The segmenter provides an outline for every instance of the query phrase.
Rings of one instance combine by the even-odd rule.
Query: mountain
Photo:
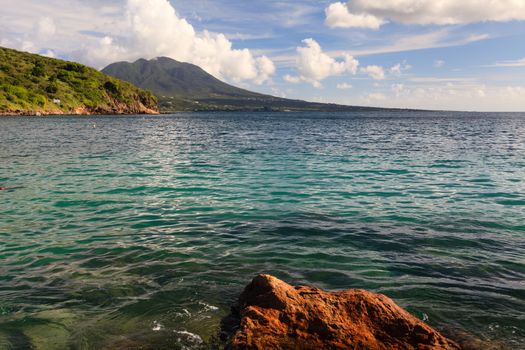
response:
[[[103,73],[129,82],[141,88],[151,90],[158,98],[160,107],[162,112],[193,110],[267,110],[290,111],[330,111],[377,110],[377,108],[355,107],[332,104],[312,103],[299,100],[292,100],[261,94],[238,88],[223,82],[209,74],[199,67],[188,63],[182,63],[167,57],[161,57],[151,60],[140,59],[133,63],[125,62],[113,63],[102,70]]]
[[[60,60],[0,47],[0,115],[97,114],[133,114],[158,113],[157,100],[151,93],[138,88],[129,83],[106,75],[94,69],[77,63]]]

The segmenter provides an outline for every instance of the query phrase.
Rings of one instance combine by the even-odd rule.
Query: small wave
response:
[[[504,200],[502,201],[498,201],[497,203],[501,205],[508,206],[525,206],[525,200]]]
[[[182,309],[182,312],[177,312],[176,311],[175,316],[183,318],[191,318],[192,315],[190,311],[186,309]]]
[[[158,321],[154,321],[153,324],[152,331],[156,332],[160,331],[164,329],[164,326],[160,323]]]
[[[218,311],[219,309],[219,307],[214,306],[201,301],[199,301],[198,304],[204,307],[203,311],[205,312],[212,311]]]
[[[184,341],[195,345],[199,345],[204,343],[203,339],[198,335],[185,330],[179,331],[175,330],[174,333],[181,337],[176,340],[180,343]]]

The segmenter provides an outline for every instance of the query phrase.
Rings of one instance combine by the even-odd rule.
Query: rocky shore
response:
[[[223,338],[227,340],[227,349],[233,350],[250,349],[312,349],[366,349],[389,350],[397,349],[418,350],[496,349],[500,347],[478,347],[481,343],[468,345],[460,344],[446,337],[397,305],[388,297],[362,290],[349,290],[331,293],[307,286],[294,287],[272,276],[259,274],[244,290],[229,316],[222,321]]]
[[[80,107],[70,111],[52,110],[46,111],[24,110],[0,111],[0,116],[56,116],[75,115],[79,116],[102,115],[132,115],[136,114],[138,115],[147,114],[156,115],[160,114],[158,110],[138,103],[127,106],[125,105],[119,105],[118,108],[94,108]]]

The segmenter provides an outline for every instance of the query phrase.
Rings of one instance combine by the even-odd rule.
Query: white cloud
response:
[[[371,93],[366,96],[365,100],[370,103],[370,102],[372,103],[375,101],[382,101],[386,99],[386,96],[382,93],[377,92],[375,93]]]
[[[478,0],[380,0],[351,0],[344,4],[340,2],[331,4],[326,10],[326,24],[331,27],[342,27],[346,28],[357,27],[377,29],[383,24],[389,21],[395,21],[403,24],[422,25],[441,25],[462,24],[489,21],[505,22],[515,20],[525,20],[525,2],[521,0],[498,0],[486,1],[482,3]]]
[[[461,46],[475,42],[486,40],[492,37],[488,34],[478,34],[474,35],[461,33],[459,35],[449,28],[441,28],[441,29],[421,34],[403,35],[395,35],[388,40],[388,44],[381,46],[373,46],[364,48],[329,52],[330,55],[341,55],[345,53],[355,56],[361,56],[410,51],[426,49]]]
[[[44,56],[51,58],[56,58],[56,54],[53,50],[47,49],[49,50],[46,50],[40,53],[43,57]]]
[[[399,63],[395,65],[390,68],[390,73],[395,75],[398,76],[402,75],[403,72],[411,69],[412,68],[411,65],[410,65],[405,62],[401,63]]]
[[[521,59],[515,60],[509,60],[495,63],[495,64],[488,66],[491,67],[508,67],[512,68],[521,67],[525,67],[525,58]]]
[[[261,57],[256,58],[256,62],[259,73],[257,77],[254,81],[257,84],[261,84],[270,79],[271,76],[275,74],[276,70],[276,68],[272,60],[265,56],[261,56]]]
[[[434,63],[434,67],[437,68],[441,68],[445,65],[445,61],[443,60],[435,60]]]
[[[338,2],[330,5],[325,10],[326,19],[325,24],[332,28],[349,28],[356,27],[378,29],[386,22],[372,15],[364,14],[356,14],[350,13],[347,6],[344,3]]]
[[[343,60],[337,60],[322,51],[321,46],[312,38],[303,40],[304,46],[296,48],[298,54],[296,61],[298,76],[292,76],[288,75],[284,77],[284,80],[292,83],[305,82],[311,83],[314,87],[321,87],[320,81],[329,77],[341,75],[347,73],[356,74],[358,69],[359,63],[353,56],[346,54],[343,55]]]
[[[433,79],[424,77],[411,79],[402,84],[394,84],[390,85],[380,84],[370,89],[358,90],[354,93],[345,95],[341,94],[323,98],[325,102],[352,105],[364,105],[391,108],[402,108],[436,110],[468,111],[505,112],[525,112],[525,85],[489,85],[474,79],[451,78]]]
[[[360,69],[362,72],[369,75],[369,76],[375,80],[384,80],[385,78],[385,73],[383,67],[382,67],[375,65],[370,65]]]
[[[296,84],[300,83],[301,82],[301,78],[297,76],[292,76],[288,74],[283,77],[283,80],[289,83]]]
[[[56,30],[56,26],[53,19],[52,19],[48,17],[44,17],[39,19],[35,25],[34,30],[34,32],[40,40],[45,40],[50,38],[55,34]]]
[[[398,64],[390,68],[390,72],[393,74],[397,75],[401,75],[402,71],[402,69],[401,64]]]
[[[49,17],[39,17],[36,21],[26,28],[24,35],[12,36],[6,35],[9,31],[4,27],[0,27],[0,36],[4,37],[0,41],[0,46],[9,47],[23,51],[42,54],[51,57],[55,57],[49,53],[54,52],[46,47],[51,44],[56,33],[56,26],[54,20]]]
[[[516,98],[521,98],[523,102],[524,100],[525,102],[525,87],[521,86],[507,86],[505,90],[504,90],[508,95],[509,97]],[[523,108],[522,111],[525,110],[525,108]]]
[[[396,96],[400,96],[405,90],[405,85],[403,84],[393,84],[391,87],[391,89],[394,93]]]
[[[344,90],[351,89],[354,87],[350,84],[346,83],[341,83],[336,85],[337,89]]]
[[[435,83],[410,85],[396,84],[392,85],[389,91],[387,90],[365,95],[358,100],[351,102],[357,104],[368,103],[372,105],[386,107],[443,110],[461,110],[484,111],[525,111],[525,86],[488,86],[484,84],[475,82],[452,82],[448,83],[438,82]],[[383,95],[382,99],[377,98],[379,94]]]

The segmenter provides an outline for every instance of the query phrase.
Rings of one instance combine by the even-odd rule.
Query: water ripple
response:
[[[27,348],[52,333],[57,344],[67,348],[115,349],[146,344],[160,348],[174,344],[197,348],[214,336],[219,322],[244,285],[257,273],[268,272],[294,283],[306,283],[329,289],[365,288],[384,293],[438,328],[449,325],[517,347],[525,342],[525,213],[523,209],[525,194],[525,119],[523,115],[397,114],[256,114],[199,114],[151,117],[0,118],[0,186],[12,189],[0,192],[0,346]]]

